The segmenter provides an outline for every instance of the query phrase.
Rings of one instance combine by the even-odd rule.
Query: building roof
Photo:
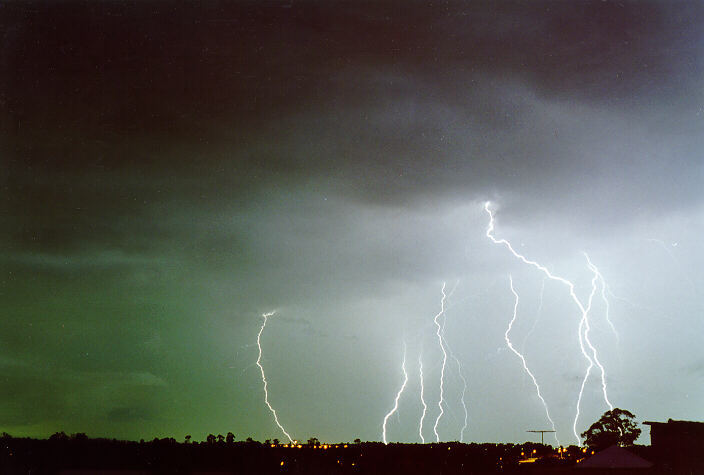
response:
[[[645,425],[649,425],[652,427],[667,427],[681,429],[704,430],[704,422],[693,421],[677,420],[670,419],[666,422],[662,422],[644,421],[643,424]]]
[[[632,453],[627,450],[616,445],[610,447],[599,452],[595,455],[576,465],[575,468],[580,469],[584,469],[597,468],[602,469],[606,468],[613,469],[623,469],[650,468],[654,464]]]

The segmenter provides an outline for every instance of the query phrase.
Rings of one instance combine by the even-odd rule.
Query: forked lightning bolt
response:
[[[425,439],[423,433],[423,425],[424,421],[427,411],[427,406],[424,395],[424,380],[422,358],[421,354],[419,357],[419,370],[420,392],[420,398],[423,410],[421,416],[419,424],[419,435],[422,443],[425,444]]]
[[[597,282],[601,277],[601,275],[596,267],[591,262],[588,255],[584,253],[588,266],[594,275],[591,281],[591,289],[585,311],[580,322],[579,329],[580,344],[584,350],[583,343],[584,341],[591,351],[593,356],[593,362],[591,359],[581,385],[579,396],[577,403],[577,412],[573,424],[573,431],[579,443],[582,440],[577,437],[577,425],[580,414],[581,401],[584,389],[592,368],[596,364],[601,373],[601,380],[603,397],[610,410],[613,410],[613,406],[608,399],[605,369],[599,361],[596,349],[591,342],[589,335],[591,329],[588,316],[593,302],[593,298],[597,289]]]
[[[543,278],[541,285],[539,304],[536,314],[537,314],[529,331],[525,336],[521,345],[521,352],[525,352],[525,347],[527,342],[534,331],[540,318],[543,306],[544,293],[545,287],[545,278]]]
[[[555,424],[550,414],[547,403],[543,397],[538,383],[535,377],[528,367],[525,358],[522,353],[521,353],[515,349],[509,337],[509,334],[517,318],[517,312],[519,301],[519,297],[514,287],[512,277],[513,276],[509,275],[510,289],[513,294],[515,299],[512,318],[504,335],[506,343],[509,349],[520,358],[524,369],[531,379],[536,389],[537,394],[543,405],[547,418],[549,421],[556,438],[558,446],[561,445],[557,437],[555,430]]]
[[[584,349],[583,344],[585,340],[588,341],[589,322],[587,316],[590,310],[594,295],[596,291],[596,283],[597,277],[595,274],[591,282],[593,286],[589,295],[587,307],[580,321],[579,328],[579,338],[580,346]],[[581,401],[586,383],[589,377],[591,370],[594,365],[592,360],[590,359],[588,366],[581,384],[580,390],[577,402],[577,411],[573,423],[573,432],[577,438],[577,425],[580,414]],[[578,446],[581,441],[578,437]]]
[[[440,439],[437,430],[438,424],[444,413],[443,405],[444,401],[444,384],[445,370],[447,362],[447,355],[442,334],[442,326],[440,325],[439,318],[445,313],[445,301],[446,297],[445,290],[446,284],[444,281],[441,290],[442,295],[440,312],[434,317],[434,321],[437,330],[436,333],[443,356],[442,364],[441,368],[440,387],[439,402],[438,400],[439,413],[436,419],[433,429],[437,443]]]
[[[605,318],[612,331],[616,338],[617,343],[621,342],[620,341],[620,337],[613,323],[610,318],[610,303],[607,297],[607,292],[610,292],[603,276],[597,268],[593,265],[589,259],[589,256],[585,253],[590,269],[595,273],[597,277],[601,287],[601,297],[605,305]]]
[[[406,345],[404,341],[404,348],[402,364],[402,371],[404,376],[404,380],[401,387],[397,393],[394,402],[393,408],[388,412],[384,418],[382,428],[382,439],[385,445],[388,443],[387,438],[387,433],[386,429],[388,420],[398,409],[399,400],[407,384],[408,380],[408,375],[406,369]]]
[[[580,349],[583,355],[588,360],[588,367],[584,381],[589,377],[589,373],[595,362],[589,354],[584,346],[585,340],[593,355],[596,355],[596,350],[591,344],[588,338],[583,338],[583,331],[588,332],[588,315],[589,309],[585,307],[577,296],[575,292],[574,284],[566,279],[553,274],[545,267],[534,261],[530,260],[518,253],[508,241],[504,239],[498,239],[493,235],[494,227],[494,217],[489,207],[490,203],[486,202],[484,207],[489,217],[489,224],[486,230],[486,236],[494,243],[500,245],[504,245],[511,253],[515,257],[521,261],[539,270],[550,279],[561,283],[568,287],[569,294],[581,313],[579,329],[579,337]],[[580,414],[580,405],[584,387],[584,382],[583,383],[579,394],[573,431],[579,445],[582,442],[576,429],[576,422]],[[604,400],[611,409],[612,406],[608,399],[605,379],[605,375],[602,379]],[[597,361],[597,364],[604,374],[603,366]]]
[[[265,403],[273,415],[275,422],[279,428],[292,443],[293,439],[280,423],[276,411],[271,405],[268,398],[268,386],[263,367],[261,363],[262,355],[261,336],[267,323],[267,319],[275,314],[273,310],[272,312],[262,314],[263,321],[257,337],[257,344],[259,352],[256,363],[260,370],[263,384],[265,399]]]
[[[468,410],[465,399],[467,388],[468,385],[463,373],[461,364],[459,360],[452,351],[446,340],[444,340],[444,335],[443,338],[447,351],[451,358],[456,362],[459,376],[463,383],[463,386],[461,398],[461,403],[463,408],[464,414],[464,423],[461,429],[460,434],[460,442],[464,442],[464,433],[468,425]]]
[[[459,376],[463,384],[462,394],[460,400],[463,408],[464,416],[464,423],[460,433],[460,442],[463,442],[464,432],[468,425],[468,411],[465,399],[467,388],[467,382],[462,370],[462,366],[459,360],[455,355],[445,337],[445,328],[447,321],[447,316],[445,312],[442,325],[442,340],[445,346],[445,349],[448,355],[456,362]],[[447,296],[445,300],[448,300],[454,293],[459,283],[459,280]]]
[[[592,351],[595,364],[599,367],[601,374],[602,392],[605,400],[610,410],[613,410],[613,406],[608,399],[606,377],[604,366],[599,361],[596,349],[592,344],[589,338],[589,332],[590,328],[588,318],[588,310],[584,317],[585,323],[585,329],[584,334],[585,340]],[[591,306],[593,295],[596,291],[596,286],[597,280],[603,280],[603,278],[598,270],[591,261],[587,253],[584,253],[588,266],[594,273],[594,277],[592,281],[592,291],[589,298],[589,309]]]

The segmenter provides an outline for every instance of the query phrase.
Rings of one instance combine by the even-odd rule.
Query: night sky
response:
[[[598,289],[589,314],[590,336],[605,369],[609,400],[645,420],[704,420],[704,302],[704,86],[704,5],[700,2],[398,2],[289,2],[11,2],[0,5],[0,428],[14,435],[48,436],[59,430],[130,439],[227,433],[258,439],[285,439],[265,404],[256,341],[265,312],[276,311],[260,336],[270,401],[285,429],[300,440],[381,440],[382,424],[403,381],[401,363],[406,341],[408,384],[387,427],[389,440],[417,442],[421,409],[418,360],[422,357],[428,414],[423,424],[426,441],[434,440],[442,357],[433,319],[441,309],[441,287],[446,283],[444,338],[463,368],[469,423],[463,441],[516,442],[540,439],[525,430],[551,428],[533,384],[503,339],[515,306],[509,276],[520,299],[510,337],[539,382],[562,444],[576,443],[572,428],[580,386],[588,364],[579,349],[580,312],[566,288],[488,239],[486,200],[495,216],[495,237],[509,240],[517,251],[574,283],[576,296],[586,303],[593,279],[584,251],[605,278],[608,308]],[[437,428],[440,440],[459,440],[464,418],[456,360],[447,357],[444,415]],[[577,430],[582,432],[607,409],[597,368],[586,383]]]

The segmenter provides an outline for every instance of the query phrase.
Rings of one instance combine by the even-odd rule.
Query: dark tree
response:
[[[218,434],[217,437],[218,444],[219,443],[224,443],[225,439],[225,438],[222,434]]]
[[[191,439],[191,435],[186,435],[185,438],[185,443],[189,443]]]
[[[228,432],[226,436],[226,441],[229,445],[230,444],[234,443],[235,437],[235,436],[232,432]]]
[[[636,416],[627,410],[617,408],[605,412],[598,421],[591,425],[581,436],[584,440],[585,445],[596,450],[600,450],[615,444],[621,446],[629,446],[633,444],[641,432],[634,420]]]
[[[61,431],[62,432],[57,432],[51,435],[49,439],[51,441],[65,441],[69,440],[69,437],[65,432]]]
[[[357,444],[361,444],[361,439],[357,438],[355,440],[354,438],[354,443]]]
[[[277,447],[278,446],[280,442],[278,438],[274,438],[276,439],[273,439],[273,445],[274,443]]]
[[[315,437],[312,437],[308,439],[307,444],[309,446],[316,446],[320,445],[320,444],[319,440]]]
[[[209,434],[206,439],[207,443],[210,444],[214,444],[216,440],[216,439],[215,435],[211,434]]]

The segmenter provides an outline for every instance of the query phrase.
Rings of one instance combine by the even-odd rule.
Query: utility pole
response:
[[[557,432],[554,430],[529,430],[526,432],[536,433],[540,433],[541,435],[541,444],[544,445],[544,433],[552,433]]]

